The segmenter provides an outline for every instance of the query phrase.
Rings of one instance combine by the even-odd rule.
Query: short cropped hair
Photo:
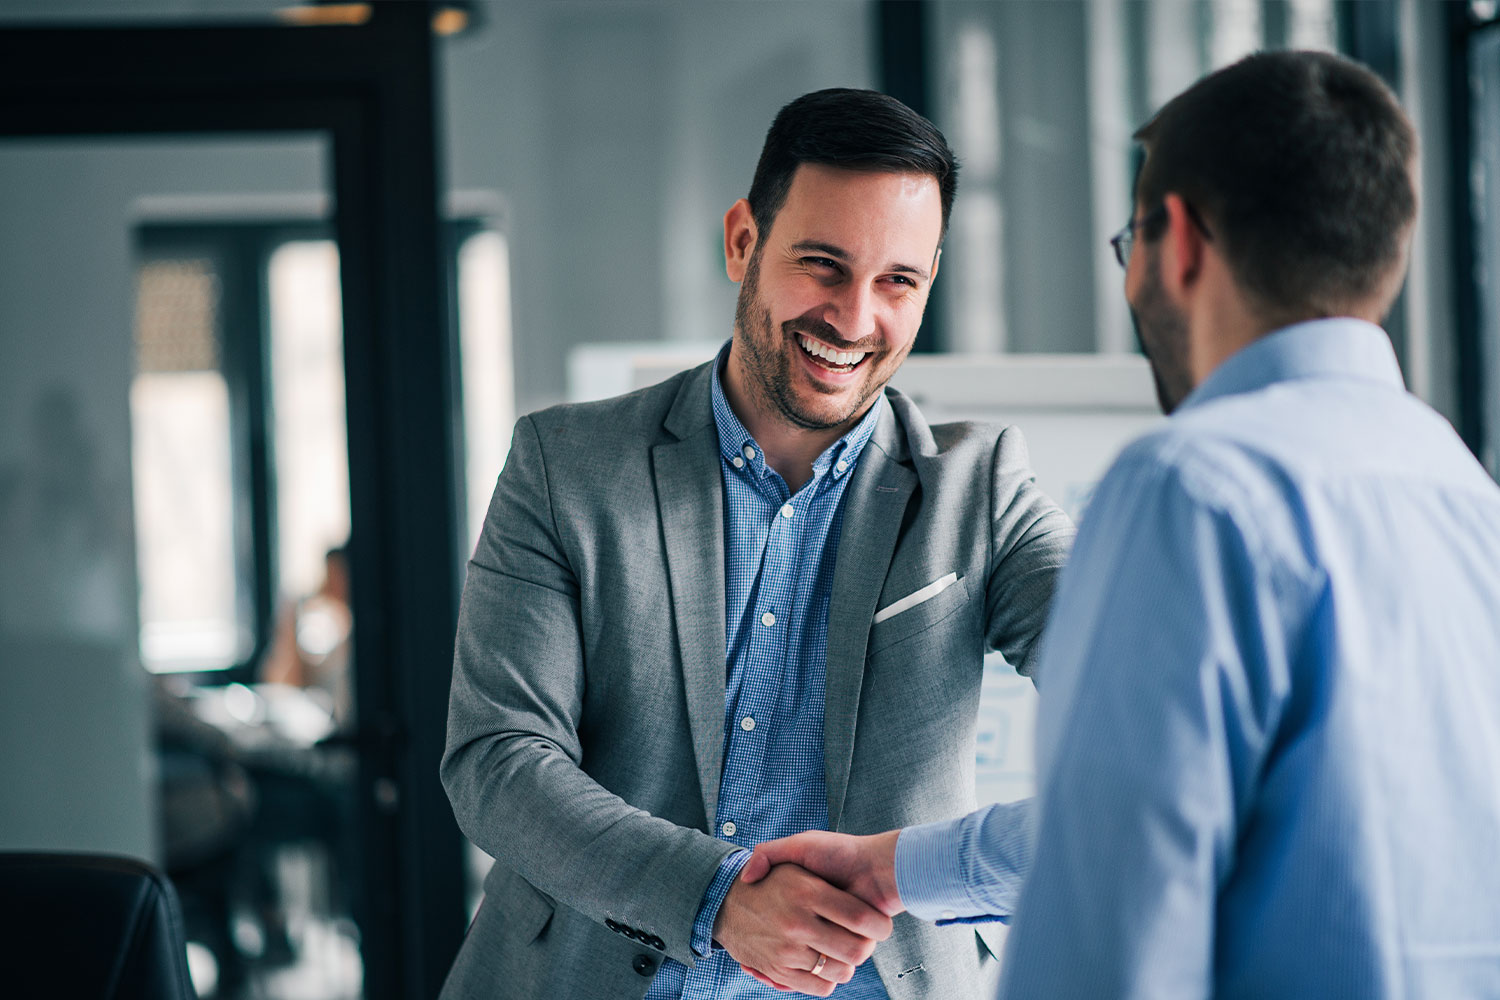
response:
[[[1149,211],[1174,191],[1203,216],[1238,282],[1256,304],[1275,313],[1295,313],[1305,317],[1337,315],[1374,302],[1383,315],[1396,296],[1417,203],[1415,180],[1417,138],[1394,94],[1372,71],[1343,57],[1324,52],[1268,52],[1255,54],[1208,76],[1169,102],[1135,136],[1147,152],[1137,183],[1137,199]],[[1161,236],[1164,219],[1142,233],[1148,241]]]
[[[747,198],[758,230],[765,235],[786,199],[796,169],[805,162],[853,170],[916,173],[934,177],[939,187],[943,234],[946,230],[957,185],[958,163],[941,132],[928,120],[894,98],[870,90],[832,88],[805,94],[781,108],[768,131]]]

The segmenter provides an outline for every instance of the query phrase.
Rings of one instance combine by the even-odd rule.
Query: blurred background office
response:
[[[896,380],[935,416],[984,416],[1023,426],[1043,485],[1083,517],[1091,484],[1123,441],[1158,418],[1106,238],[1131,216],[1132,130],[1198,75],[1261,47],[1331,48],[1365,60],[1396,88],[1423,137],[1423,202],[1409,282],[1388,324],[1410,387],[1452,421],[1493,475],[1500,463],[1500,5],[1491,0],[695,0],[300,3],[292,0],[3,0],[0,4],[0,850],[84,850],[146,857],[169,872],[183,899],[194,983],[202,997],[375,998],[433,995],[476,901],[486,860],[463,844],[436,781],[458,590],[516,416],[542,405],[621,392],[707,358],[730,335],[736,289],[723,274],[721,215],[747,189],[766,126],[787,100],[827,85],[883,88],[935,119],[964,162],[959,201],[918,351]],[[993,661],[975,758],[979,801],[1016,798],[1030,791],[1030,685]]]

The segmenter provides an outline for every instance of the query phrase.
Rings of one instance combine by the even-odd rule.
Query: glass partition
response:
[[[933,4],[936,120],[960,155],[964,172],[936,294],[943,297],[946,327],[939,351],[990,353],[1133,352],[1135,343],[1121,289],[1122,278],[1106,241],[1130,216],[1136,149],[1130,135],[1162,104],[1203,74],[1261,48],[1336,48],[1335,0],[1054,0],[1044,3],[995,3],[984,0],[949,0]]]
[[[1474,159],[1471,172],[1478,217],[1475,226],[1477,263],[1475,279],[1479,286],[1479,349],[1483,375],[1479,385],[1489,387],[1482,399],[1481,424],[1486,440],[1480,456],[1492,476],[1500,480],[1500,25],[1492,24],[1483,34],[1476,35],[1471,48],[1470,69],[1473,92]],[[1486,13],[1492,20],[1497,13],[1491,4]],[[1475,14],[1483,16],[1486,12],[1476,5]]]

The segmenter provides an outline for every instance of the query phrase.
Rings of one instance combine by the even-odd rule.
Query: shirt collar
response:
[[[721,453],[724,459],[738,469],[747,469],[759,477],[768,472],[760,446],[742,423],[729,404],[722,385],[721,370],[727,361],[731,340],[720,349],[712,369],[711,397]],[[882,392],[860,421],[844,435],[817,457],[813,464],[813,481],[819,480],[831,468],[834,481],[852,472],[864,447],[871,438],[882,411],[888,404]]]
[[[1366,321],[1344,317],[1301,322],[1260,337],[1225,360],[1181,402],[1179,412],[1220,397],[1257,390],[1279,382],[1311,377],[1330,376],[1371,380],[1404,391],[1404,384],[1391,342],[1384,329]]]

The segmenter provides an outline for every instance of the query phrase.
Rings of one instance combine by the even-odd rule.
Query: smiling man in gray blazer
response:
[[[1027,669],[1074,529],[1034,484],[1019,431],[968,424],[931,426],[888,381],[911,349],[930,290],[956,186],[956,162],[939,131],[896,100],[866,91],[830,90],[807,95],[782,109],[768,135],[750,192],[725,214],[726,269],[741,286],[733,338],[714,362],[616,400],[552,408],[521,419],[465,582],[442,776],[465,834],[496,859],[483,903],[445,986],[444,997],[588,998],[769,997],[780,987],[853,1000],[978,997],[994,977],[986,930],[895,920],[791,864],[751,885],[735,878],[755,843],[811,828],[864,834],[960,814],[974,807],[974,737],[985,650]]]

